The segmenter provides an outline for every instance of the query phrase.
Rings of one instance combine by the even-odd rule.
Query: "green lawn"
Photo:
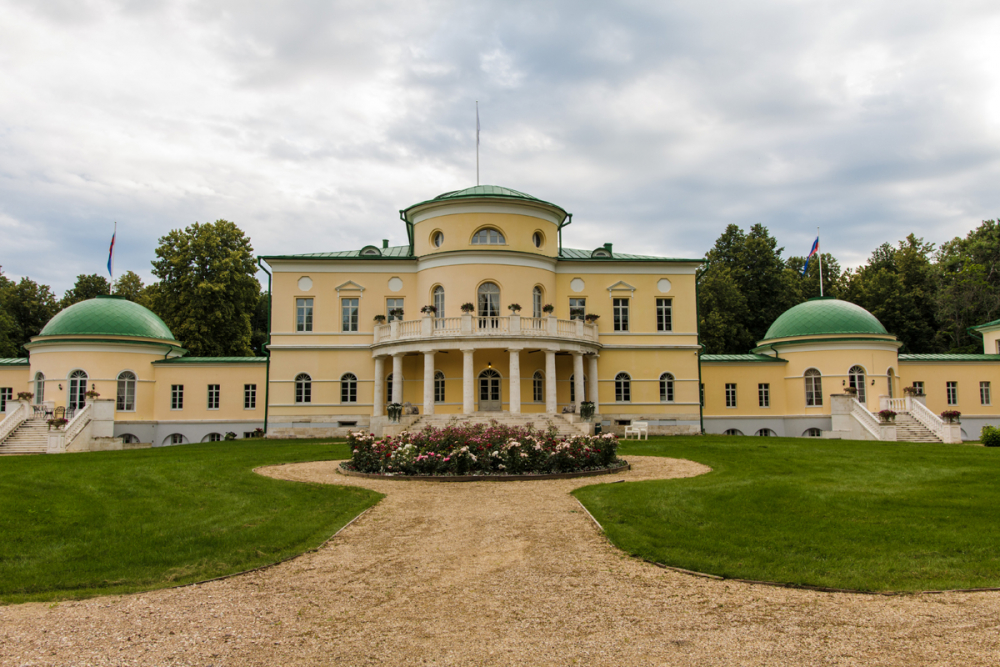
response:
[[[241,440],[237,441],[118,452],[0,458],[0,602],[77,598],[150,589],[202,580],[278,561],[317,546],[382,496],[360,488],[295,483],[266,478],[251,472],[254,467],[276,463],[349,458],[346,443],[287,441]]]
[[[574,493],[603,526],[612,542],[628,553],[668,565],[729,577],[875,591],[903,591],[1000,586],[1000,449],[955,445],[929,445],[781,438],[706,436],[649,439],[648,444],[624,443],[619,454],[664,456],[690,459],[712,467],[714,471],[697,478],[589,486]]]

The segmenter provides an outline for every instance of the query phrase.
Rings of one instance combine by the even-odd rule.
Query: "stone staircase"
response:
[[[931,431],[908,413],[898,413],[895,419],[896,429],[896,441],[936,443],[943,442]]]
[[[49,427],[45,418],[33,418],[25,421],[10,434],[0,445],[0,455],[21,454],[43,454],[47,452]]]
[[[450,425],[471,424],[487,424],[494,420],[501,425],[525,427],[530,424],[537,430],[546,430],[551,426],[555,427],[559,436],[568,437],[579,435],[590,432],[591,423],[574,424],[559,415],[532,413],[534,414],[512,414],[505,412],[478,412],[473,414],[429,415],[422,415],[404,428],[409,431],[419,431],[429,426],[440,428]]]

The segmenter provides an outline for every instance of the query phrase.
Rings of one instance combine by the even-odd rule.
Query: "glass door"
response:
[[[499,329],[500,302],[500,289],[496,284],[488,282],[481,285],[478,290],[479,329]]]
[[[501,390],[501,376],[496,370],[488,369],[482,372],[479,377],[479,411],[502,411]]]

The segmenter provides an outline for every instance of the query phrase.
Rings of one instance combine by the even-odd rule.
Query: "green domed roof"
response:
[[[117,296],[101,295],[101,296],[74,304],[61,311],[48,322],[39,336],[96,335],[139,337],[175,341],[174,336],[164,322],[153,312],[138,304]]]
[[[823,297],[810,300],[792,307],[777,318],[768,330],[763,340],[769,340],[789,337],[834,334],[865,334],[888,335],[886,330],[874,315],[860,306],[830,297]]]
[[[492,199],[511,200],[535,203],[556,208],[568,217],[567,212],[558,205],[540,199],[531,195],[509,188],[493,185],[478,185],[473,187],[455,191],[446,192],[428,200],[413,205],[404,210],[404,214],[419,206],[432,203],[466,199]]]

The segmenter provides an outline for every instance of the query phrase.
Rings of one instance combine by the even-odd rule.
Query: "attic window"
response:
[[[604,248],[600,248],[592,252],[592,257],[597,258],[611,258],[612,256],[611,252]]]
[[[475,233],[472,239],[472,244],[487,245],[501,245],[505,244],[505,240],[504,236],[499,230],[492,228],[484,228]]]
[[[381,256],[381,251],[377,248],[373,246],[367,246],[363,248],[360,254],[363,256]]]

